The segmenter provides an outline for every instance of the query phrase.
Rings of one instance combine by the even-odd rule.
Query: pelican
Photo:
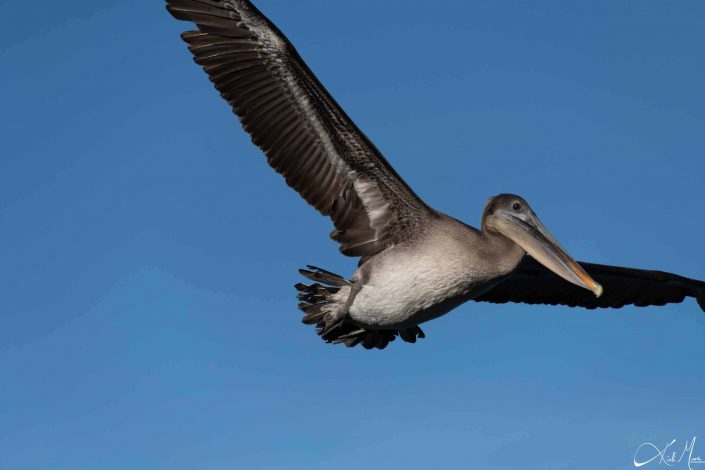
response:
[[[705,311],[705,282],[661,272],[575,262],[544,226],[525,199],[505,193],[489,199],[484,208],[479,230],[427,206],[410,188],[325,89],[281,31],[248,0],[167,0],[167,9],[175,18],[195,23],[196,29],[181,34],[197,64],[201,65],[223,98],[227,100],[253,142],[264,152],[270,165],[315,209],[332,219],[335,229],[331,234],[344,255],[361,258],[350,280],[314,266],[299,271],[314,284],[296,284],[304,324],[315,325],[319,335],[328,343],[383,349],[397,337],[411,344],[426,336],[418,325],[445,314],[466,301],[563,305],[586,308],[661,305],[683,301],[685,297],[694,297]]]

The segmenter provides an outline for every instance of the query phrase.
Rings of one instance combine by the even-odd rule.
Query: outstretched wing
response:
[[[340,243],[342,253],[351,256],[369,256],[413,236],[422,225],[421,220],[433,212],[413,192],[339,106],[316,78],[284,35],[247,0],[167,0],[167,9],[176,19],[193,21],[199,29],[181,34],[196,62],[202,66],[223,98],[227,100],[256,145],[264,151],[271,166],[285,177],[287,183],[322,214],[330,216],[336,228],[330,236]]]
[[[584,263],[579,263],[604,289],[603,295],[597,298],[590,292],[565,281],[527,255],[514,272],[486,293],[476,299],[476,301],[498,303],[515,302],[531,304],[566,305],[571,307],[600,308],[620,308],[626,305],[645,306],[660,306],[665,304],[682,302],[686,297],[694,297],[705,312],[705,282],[690,279],[673,274],[662,272]]]

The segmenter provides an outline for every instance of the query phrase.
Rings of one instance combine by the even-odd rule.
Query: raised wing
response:
[[[333,99],[309,69],[291,44],[279,30],[247,0],[167,0],[167,9],[175,18],[194,22],[199,29],[181,34],[196,62],[202,66],[217,89],[230,104],[255,144],[263,150],[271,166],[285,177],[287,184],[297,190],[304,199],[324,215],[330,216],[336,228],[330,236],[340,243],[342,253],[351,256],[369,256],[413,236],[422,225],[422,219],[432,214],[432,210],[419,199]]]
[[[696,298],[701,308],[705,312],[705,282],[690,279],[669,273],[586,263],[579,263],[604,289],[603,295],[598,299],[590,292],[563,280],[527,255],[514,272],[489,291],[475,300],[482,302],[502,303],[513,302],[532,304],[565,305],[572,307],[598,308],[620,308],[626,305],[645,306],[660,306],[665,304],[682,302],[686,297]]]

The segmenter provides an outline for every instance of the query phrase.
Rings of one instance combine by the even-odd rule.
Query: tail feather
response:
[[[340,287],[350,285],[350,282],[344,279],[343,277],[320,268],[308,264],[307,269],[300,269],[299,273],[305,277],[315,282],[323,283],[332,286]]]
[[[360,344],[366,349],[383,349],[399,335],[406,342],[414,343],[417,339],[426,337],[423,331],[417,326],[400,330],[367,330],[362,328],[350,319],[347,309],[353,290],[352,284],[340,276],[317,267],[308,265],[306,269],[298,270],[302,275],[315,283],[310,285],[299,283],[294,286],[298,290],[299,308],[305,313],[302,322],[309,325],[315,325],[319,336],[326,342],[334,344],[344,344],[348,347],[353,347]]]

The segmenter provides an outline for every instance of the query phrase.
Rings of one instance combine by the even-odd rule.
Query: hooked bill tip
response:
[[[600,284],[596,283],[594,283],[593,291],[596,297],[598,298],[602,295],[604,290],[602,286]]]

